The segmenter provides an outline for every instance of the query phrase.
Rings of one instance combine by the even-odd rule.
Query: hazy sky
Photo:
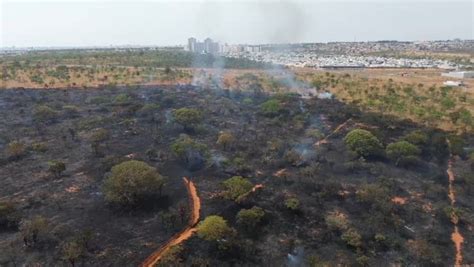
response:
[[[203,40],[207,36],[224,43],[266,43],[389,40],[433,40],[458,38],[473,39],[474,7],[473,0],[457,1],[395,0],[361,1],[354,0],[336,1],[203,1],[122,1],[64,0],[48,1],[0,0],[0,46],[73,46],[144,45],[172,45],[185,44],[188,37],[193,36]]]

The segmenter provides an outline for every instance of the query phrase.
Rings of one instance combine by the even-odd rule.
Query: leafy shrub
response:
[[[67,117],[72,118],[78,117],[80,112],[78,107],[73,105],[66,105],[62,107],[64,113]]]
[[[344,214],[337,212],[332,212],[325,216],[325,221],[329,228],[329,229],[334,230],[338,230],[340,231],[348,229],[349,225],[349,222],[347,218]]]
[[[0,229],[3,228],[7,228],[12,226],[18,223],[18,219],[17,212],[15,206],[12,202],[6,201],[0,201]]]
[[[440,253],[440,251],[436,250],[436,247],[426,241],[427,240],[418,239],[408,243],[408,248],[411,254],[413,254],[420,263],[423,263],[430,266],[435,265],[439,265],[442,261],[442,257]]]
[[[421,152],[419,148],[416,146],[406,141],[399,141],[394,143],[390,143],[386,148],[386,154],[389,159],[396,162],[396,165],[398,165],[399,161],[404,158],[409,157],[414,157],[418,156]]]
[[[203,155],[207,154],[208,149],[206,145],[195,141],[190,137],[188,135],[182,134],[171,146],[171,150],[172,150],[174,154],[182,159],[187,160],[186,156],[186,152],[189,150],[194,150],[199,152]]]
[[[250,170],[250,168],[246,161],[243,157],[238,156],[233,159],[231,163],[232,163],[233,167],[234,165],[238,171],[242,172]]]
[[[277,115],[281,112],[282,109],[280,101],[276,99],[270,99],[260,105],[260,109],[262,113],[266,116],[273,117]]]
[[[131,99],[132,98],[128,95],[124,93],[118,95],[113,99],[114,104],[119,105],[125,105],[130,103]]]
[[[382,149],[382,145],[378,139],[373,134],[366,130],[360,129],[355,129],[350,132],[345,136],[344,140],[346,144],[350,149],[358,154],[358,155],[366,157],[371,156],[375,156],[380,155]]]
[[[142,116],[146,117],[150,117],[156,112],[159,110],[160,106],[159,104],[152,104],[148,103],[150,104],[146,104],[139,110],[139,114]]]
[[[59,117],[59,113],[55,110],[45,105],[41,105],[34,108],[33,115],[34,119],[39,122],[51,122],[55,120]]]
[[[260,224],[262,220],[265,215],[265,211],[261,208],[255,206],[250,209],[242,209],[238,212],[237,217],[237,223],[243,226],[248,229],[251,229],[255,227],[259,224]]]
[[[252,105],[253,104],[253,100],[252,99],[247,97],[248,98],[243,99],[242,103],[245,105]]]
[[[47,144],[42,142],[36,142],[31,145],[31,149],[36,152],[40,152],[43,153],[47,151],[48,149]]]
[[[231,178],[230,178],[223,182],[223,185],[225,189],[224,196],[226,198],[232,200],[238,201],[239,198],[245,195],[251,191],[253,187],[253,184],[247,179],[240,176],[235,176]]]
[[[184,130],[192,130],[194,126],[202,121],[202,114],[199,110],[190,108],[182,108],[175,110],[173,113],[174,119],[186,129]]]
[[[383,211],[387,211],[390,209],[391,205],[389,194],[389,190],[385,187],[378,184],[366,184],[361,186],[361,187],[356,193],[356,197],[357,201],[363,203],[367,204],[372,207],[377,208]]]
[[[461,136],[455,135],[451,135],[448,137],[449,143],[449,150],[450,150],[452,154],[457,155],[462,157],[466,156],[466,151],[465,153],[464,148],[466,145],[464,140]]]
[[[147,103],[149,104],[145,104],[140,110],[142,112],[153,112],[159,110],[160,106],[159,104],[153,103]]]
[[[232,233],[232,229],[227,225],[227,221],[223,218],[215,215],[212,215],[205,218],[197,227],[197,233],[199,237],[205,240],[210,241],[217,241],[224,238]]]
[[[6,154],[9,159],[14,160],[20,159],[22,157],[26,154],[26,146],[22,143],[17,141],[13,141],[8,144],[6,150]]]
[[[423,166],[424,162],[417,156],[408,156],[400,159],[398,163],[398,166],[408,168],[412,167],[416,167]]]
[[[23,220],[20,224],[20,231],[22,235],[25,245],[29,246],[30,244],[34,245],[39,241],[39,237],[46,234],[49,228],[49,223],[47,219],[41,216],[37,216],[30,220]]]
[[[102,128],[98,128],[93,131],[91,135],[91,141],[94,142],[101,142],[107,140],[109,137],[109,131],[106,129]]]
[[[158,173],[156,169],[143,162],[134,160],[130,160],[119,164],[112,167],[110,176],[106,178],[104,186],[105,199],[111,203],[126,205],[135,204],[147,196],[152,195],[161,190],[164,183],[162,176]]]
[[[358,231],[353,228],[347,228],[349,229],[345,230],[341,236],[341,239],[346,242],[346,244],[355,248],[362,246],[362,238]]]
[[[75,262],[82,256],[83,256],[85,252],[85,248],[80,244],[76,241],[72,240],[74,241],[69,241],[62,244],[61,247],[62,255],[62,259],[69,262],[73,266],[75,266]]]
[[[165,253],[156,266],[159,267],[172,266],[176,266],[178,262],[182,262],[181,255],[184,250],[182,246],[180,245],[174,245]]]
[[[232,146],[235,142],[235,137],[229,132],[222,132],[220,133],[219,134],[218,139],[216,143],[221,146],[222,146],[224,150]]]
[[[305,134],[306,136],[311,137],[316,139],[320,139],[324,137],[324,135],[320,130],[316,129],[308,129]]]
[[[404,136],[403,139],[404,140],[412,144],[419,146],[423,146],[427,145],[429,141],[429,137],[428,134],[420,130],[416,130]]]
[[[52,173],[56,178],[58,178],[60,177],[62,172],[66,169],[65,163],[61,161],[53,160],[48,162],[48,171]]]
[[[300,201],[296,198],[292,197],[285,200],[285,204],[284,202],[286,208],[292,211],[298,211],[300,207]]]
[[[159,155],[158,156],[158,151],[156,149],[150,148],[151,149],[147,149],[145,153],[149,160],[151,161],[155,161],[157,160]]]

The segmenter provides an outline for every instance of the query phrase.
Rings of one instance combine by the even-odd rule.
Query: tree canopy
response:
[[[223,187],[224,185],[225,190],[224,194],[225,198],[232,200],[237,200],[242,196],[250,192],[253,187],[253,184],[247,179],[240,176],[235,176],[231,178],[230,178],[223,182]]]
[[[216,241],[220,239],[224,238],[232,232],[232,229],[227,225],[227,221],[223,218],[216,215],[212,215],[207,217],[201,222],[199,224],[197,228],[197,233],[199,237],[205,240],[210,241]]]
[[[130,160],[119,164],[112,167],[110,176],[105,179],[104,190],[106,200],[112,203],[120,204],[124,205],[136,203],[145,196],[155,194],[160,191],[165,181],[155,168],[143,162],[134,160]]]
[[[191,129],[195,124],[197,124],[202,121],[202,114],[199,110],[190,108],[182,108],[175,110],[173,115],[174,115],[175,120],[180,124],[187,130]]]
[[[350,149],[358,154],[358,155],[366,157],[371,156],[375,156],[379,155],[382,150],[382,145],[376,136],[375,136],[370,132],[366,130],[360,129],[355,129],[350,132],[345,136],[344,140],[346,144]]]
[[[416,146],[406,141],[397,141],[399,142],[390,143],[386,148],[386,153],[387,157],[398,164],[399,160],[405,157],[414,156],[418,156],[420,153],[420,149]]]

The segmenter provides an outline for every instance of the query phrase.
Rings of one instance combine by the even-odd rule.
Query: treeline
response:
[[[109,65],[141,67],[177,67],[226,68],[237,68],[241,69],[254,68],[271,68],[270,64],[264,63],[242,58],[233,58],[211,55],[213,54],[196,54],[185,51],[167,50],[156,51],[143,49],[144,50],[111,51],[113,50],[72,50],[50,51],[41,51],[31,52],[23,55],[5,58],[1,61],[17,66],[30,67],[41,65]]]

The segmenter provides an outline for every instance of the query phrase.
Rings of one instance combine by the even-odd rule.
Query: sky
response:
[[[89,46],[132,45],[162,46],[171,45],[184,45],[191,36],[200,39],[209,37],[222,43],[237,44],[291,43],[308,42],[397,40],[406,41],[444,40],[457,38],[466,39],[474,39],[474,0],[447,0],[443,1],[435,0],[375,0],[367,1],[351,0],[279,1],[275,0],[207,1],[203,0],[171,1],[156,1],[68,0],[0,0],[0,47]]]

